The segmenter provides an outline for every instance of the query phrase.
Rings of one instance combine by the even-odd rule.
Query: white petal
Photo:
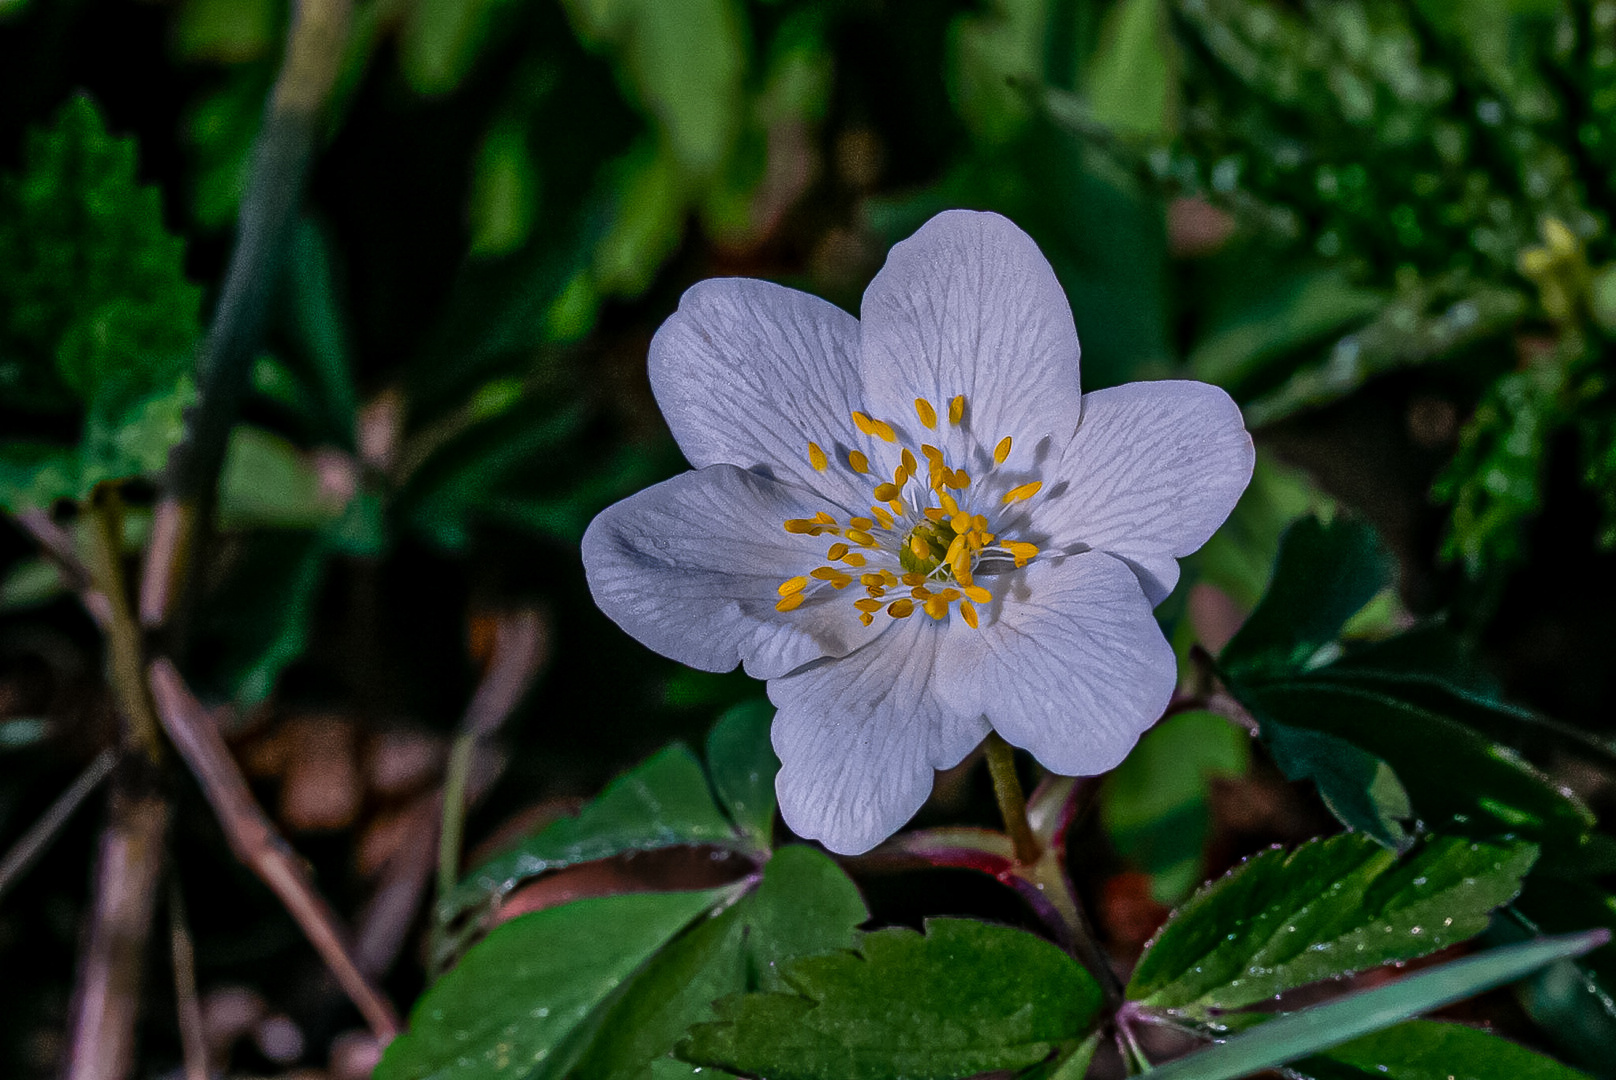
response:
[[[723,278],[701,281],[683,294],[678,311],[662,324],[650,346],[648,367],[653,393],[681,449],[695,468],[725,462],[804,486],[847,508],[869,502],[869,486],[846,467],[846,450],[862,445],[850,415],[857,408],[859,325],[853,315],[808,294],[751,278]],[[808,443],[816,443],[833,461],[823,473],[810,465]]]
[[[978,635],[948,635],[938,663],[939,692],[961,707],[979,709],[1006,741],[1029,750],[1046,768],[1063,775],[1095,775],[1116,766],[1167,706],[1176,682],[1175,658],[1131,569],[1110,555],[1094,552],[1053,560],[1039,559],[994,590],[998,595],[992,625],[985,619]]]
[[[617,503],[597,516],[584,535],[582,550],[588,582],[597,605],[624,630],[656,652],[703,671],[727,671],[744,662],[747,673],[758,678],[774,678],[821,657],[846,655],[885,628],[860,626],[850,594],[823,588],[793,612],[775,611],[778,585],[823,563],[823,539],[785,533],[781,524],[788,518],[810,517],[830,506],[806,492],[727,464],[678,475]]]
[[[1079,344],[1067,298],[1048,263],[1029,236],[999,214],[951,210],[933,218],[914,235],[896,245],[864,295],[861,311],[863,335],[862,368],[864,393],[872,414],[906,429],[913,442],[933,442],[954,455],[961,442],[944,418],[937,434],[919,429],[913,400],[925,397],[941,414],[956,395],[967,396],[966,430],[980,447],[991,449],[1003,436],[1013,436],[1018,453],[1029,453],[1047,435],[1063,443],[1080,418]]]
[[[929,797],[936,769],[952,767],[981,742],[989,729],[978,713],[960,713],[933,693],[934,660],[939,643],[953,631],[917,613],[888,629],[879,640],[845,658],[824,661],[769,683],[769,696],[778,709],[772,728],[772,743],[783,765],[775,782],[784,821],[799,835],[818,840],[835,853],[850,855],[867,851],[902,827]]]
[[[1237,404],[1218,387],[1194,381],[1133,382],[1084,395],[1081,425],[1045,481],[1044,491],[1029,508],[1033,522],[1052,547],[1062,550],[1094,549],[1114,553],[1134,567],[1153,605],[1166,597],[1178,580],[1177,558],[1192,553],[1205,543],[1228,516],[1251,478],[1255,453]]]

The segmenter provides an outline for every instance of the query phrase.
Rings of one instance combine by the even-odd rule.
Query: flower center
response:
[[[920,444],[918,453],[901,443],[893,425],[855,410],[851,417],[862,434],[900,448],[891,482],[878,479],[865,452],[850,449],[839,463],[859,476],[875,477],[868,517],[852,515],[843,522],[823,511],[811,519],[788,519],[783,526],[788,533],[839,537],[826,551],[826,564],[780,583],[776,608],[784,613],[796,609],[812,595],[827,588],[839,592],[860,584],[863,594],[853,601],[867,627],[881,610],[894,618],[906,618],[919,609],[937,621],[946,618],[956,603],[966,624],[978,627],[976,604],[991,602],[993,594],[977,582],[974,573],[1002,566],[1024,567],[1040,550],[1029,542],[1003,539],[991,530],[989,517],[974,510],[998,469],[1009,456],[1013,440],[1006,436],[995,446],[984,476],[975,484],[965,469],[951,467],[944,452],[931,444]],[[1040,491],[1041,481],[1032,481],[1006,490],[992,511],[1030,499]],[[935,431],[941,417],[926,399],[917,399],[913,407],[922,426]],[[815,471],[831,469],[833,460],[817,443],[808,443],[808,458]],[[962,426],[967,403],[962,394],[949,402],[945,416],[950,426]]]

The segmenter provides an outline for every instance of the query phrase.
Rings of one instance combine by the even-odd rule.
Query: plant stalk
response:
[[[1014,751],[997,732],[990,732],[984,744],[985,752],[997,802],[1018,864],[1026,868],[1037,862],[1043,853],[1043,846],[1034,833],[1028,819],[1025,795],[1015,770]]]

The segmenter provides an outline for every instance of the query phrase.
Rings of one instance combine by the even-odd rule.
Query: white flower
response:
[[[993,729],[1060,775],[1092,775],[1114,767],[1167,705],[1175,683],[1175,658],[1151,612],[1178,581],[1177,559],[1199,548],[1228,515],[1252,475],[1253,449],[1238,408],[1221,389],[1191,381],[1142,382],[1080,395],[1079,346],[1068,303],[1050,267],[1029,237],[999,215],[951,210],[896,246],[863,297],[862,322],[816,297],[753,279],[712,279],[692,287],[652,341],[648,366],[655,396],[693,469],[604,510],[585,534],[582,553],[595,602],[624,629],[653,650],[703,671],[744,670],[769,682],[781,810],[790,827],[842,854],[865,852],[904,824],[928,797],[936,769],[954,766]]]

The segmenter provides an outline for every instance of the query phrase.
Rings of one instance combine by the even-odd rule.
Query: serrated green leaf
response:
[[[1283,1015],[1223,1042],[1142,1074],[1149,1080],[1233,1080],[1300,1059],[1414,1016],[1510,982],[1559,959],[1577,955],[1603,942],[1607,936],[1602,932],[1541,940],[1500,948],[1414,974],[1387,985],[1356,993],[1308,1010]]]
[[[645,1075],[653,1060],[665,1057],[693,1024],[713,1019],[713,1001],[745,991],[785,989],[778,972],[781,965],[796,958],[854,947],[857,927],[869,917],[856,886],[827,856],[807,846],[793,845],[780,850],[766,865],[758,888],[719,915],[700,924],[659,953],[604,1016],[595,1039],[571,1074],[583,1080],[620,1080]]]
[[[722,900],[728,889],[677,893],[642,893],[587,899],[519,917],[495,929],[421,998],[412,1012],[408,1031],[390,1044],[374,1075],[378,1080],[531,1080],[552,1075],[567,1039],[645,960],[690,922]]]
[[[1308,842],[1288,854],[1277,848],[1264,852],[1201,891],[1167,923],[1139,962],[1126,992],[1129,999],[1154,1009],[1201,1017],[1214,1009],[1235,1009],[1268,999],[1288,989],[1427,954],[1466,939],[1486,928],[1491,910],[1515,897],[1538,852],[1530,845],[1501,846],[1434,837],[1402,860],[1366,836],[1344,834]]]
[[[1489,1032],[1457,1023],[1412,1020],[1361,1037],[1295,1063],[1291,1070],[1312,1080],[1526,1080],[1589,1080],[1586,1074]]]
[[[1323,649],[1335,642],[1345,624],[1395,577],[1395,564],[1369,525],[1341,518],[1327,524],[1312,517],[1295,522],[1285,533],[1268,590],[1251,615],[1221,653],[1219,662],[1233,679],[1253,682],[1302,670]]]
[[[1388,764],[1405,788],[1416,816],[1434,829],[1482,837],[1513,835],[1538,843],[1557,859],[1579,850],[1594,819],[1587,809],[1507,748],[1481,736],[1458,721],[1360,685],[1333,682],[1326,667],[1311,675],[1235,691],[1242,701],[1265,725],[1271,721],[1341,739]],[[1433,761],[1442,761],[1442,768],[1430,768]]]
[[[733,821],[752,841],[760,851],[771,847],[776,803],[774,780],[780,764],[770,741],[770,731],[775,709],[765,701],[753,701],[736,705],[719,717],[708,737],[706,755],[714,790]]]
[[[184,278],[184,242],[164,231],[160,193],[137,182],[135,142],[110,136],[95,106],[80,96],[63,107],[52,126],[30,136],[23,172],[0,183],[0,340],[0,401],[17,410],[83,415],[83,435],[77,447],[0,444],[0,507],[41,506],[56,498],[83,498],[97,482],[153,473],[164,467],[169,450],[183,435],[182,409],[192,401],[190,374],[199,327],[200,290]]]
[[[438,919],[447,924],[474,909],[495,902],[523,881],[550,870],[634,851],[647,851],[685,845],[712,845],[742,850],[745,843],[715,803],[701,766],[686,747],[674,744],[613,782],[575,817],[559,821],[474,870],[439,906]]]
[[[1203,849],[1210,830],[1210,779],[1243,775],[1249,762],[1249,736],[1220,716],[1200,711],[1171,716],[1146,733],[1124,762],[1106,777],[1102,791],[1102,817],[1113,842],[1125,857],[1152,875],[1154,897],[1166,903],[1176,902],[1201,880]]]
[[[1031,1066],[1084,1034],[1099,1009],[1100,993],[1093,979],[1067,955],[1049,943],[1022,931],[959,919],[930,919],[924,935],[901,928],[864,935],[859,953],[840,953],[799,960],[785,966],[784,981],[796,992],[748,994],[718,1004],[719,1022],[696,1026],[676,1052],[687,1061],[784,1080],[947,1080],[989,1070]]]

